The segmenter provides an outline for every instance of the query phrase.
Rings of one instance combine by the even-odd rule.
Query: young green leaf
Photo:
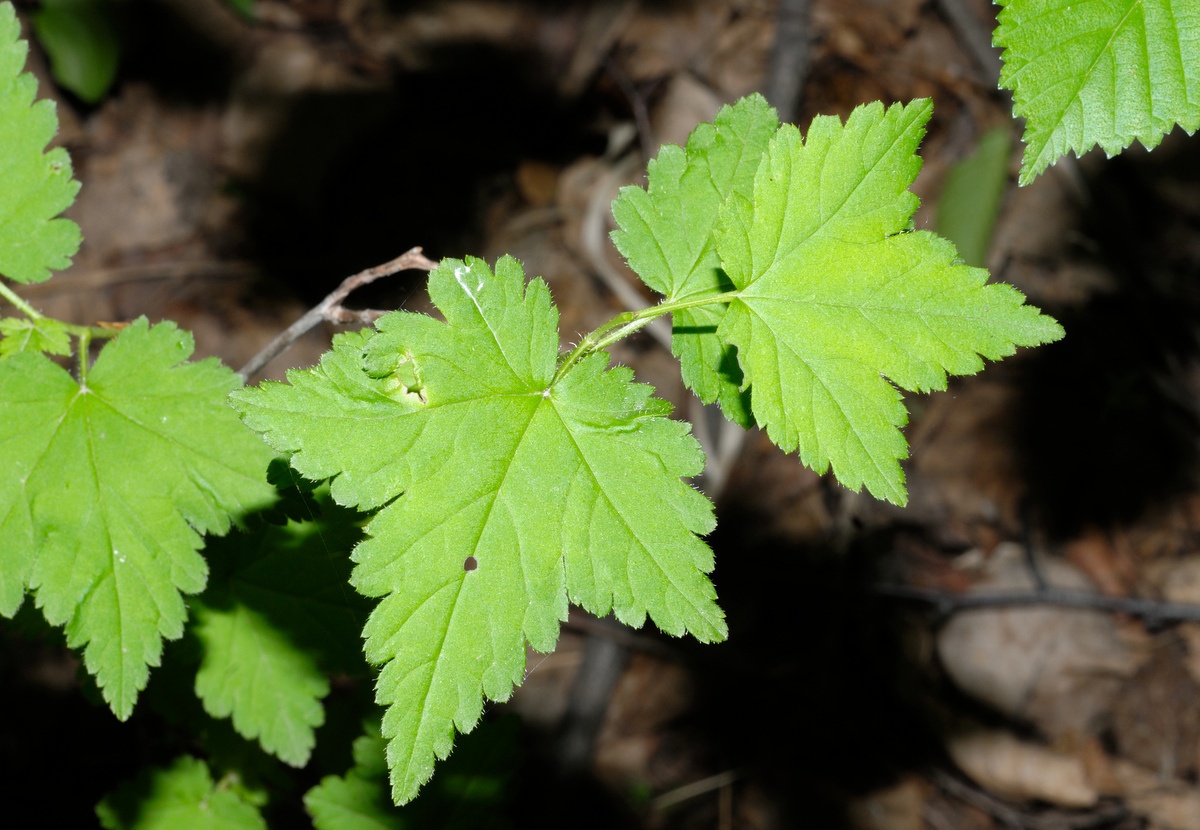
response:
[[[37,82],[30,73],[22,73],[28,45],[20,39],[20,26],[11,3],[1,2],[0,7],[0,183],[0,275],[21,283],[40,282],[50,278],[50,269],[66,269],[80,242],[79,227],[72,221],[58,217],[74,200],[80,184],[73,179],[70,160],[63,147],[42,152],[59,128],[53,102],[45,100],[34,103]]]
[[[272,492],[263,477],[271,454],[237,419],[224,398],[239,381],[234,373],[213,360],[182,364],[192,351],[191,336],[168,323],[150,327],[143,318],[122,331],[100,353],[83,386],[42,354],[21,353],[0,361],[0,442],[9,474],[0,479],[0,613],[12,616],[27,584],[49,623],[65,626],[70,646],[86,646],[84,661],[118,718],[127,718],[152,666],[159,663],[163,638],[179,638],[186,615],[180,592],[196,593],[204,587],[207,566],[197,552],[201,533],[224,533],[232,518],[269,504]]]
[[[1012,353],[1015,345],[1037,345],[1062,336],[1059,325],[1023,303],[1023,296],[1008,285],[985,285],[987,272],[957,264],[953,245],[929,232],[907,232],[918,199],[907,190],[921,166],[915,151],[932,108],[927,99],[887,109],[877,103],[856,108],[844,126],[836,117],[817,117],[804,140],[790,124],[780,128],[757,172],[752,200],[734,195],[723,214],[717,242],[727,272],[739,291],[717,333],[736,345],[747,383],[753,384],[753,414],[777,445],[788,451],[798,448],[803,463],[822,473],[831,466],[841,483],[902,505],[907,499],[899,460],[908,454],[900,428],[908,417],[895,386],[918,392],[945,388],[947,373],[971,374],[983,367],[979,355],[995,360]]]
[[[321,699],[329,692],[326,670],[362,673],[366,667],[362,660],[359,633],[370,606],[347,585],[351,566],[345,553],[362,536],[344,510],[326,509],[326,520],[270,525],[209,541],[205,552],[212,568],[209,586],[196,607],[194,632],[203,650],[195,687],[206,711],[214,717],[230,717],[238,734],[259,741],[264,750],[295,766],[306,764],[315,742],[314,729],[325,721]]]
[[[994,43],[1004,49],[1000,85],[1014,92],[1014,114],[1026,118],[1025,151],[1019,183],[1027,184],[1069,150],[1079,155],[1098,144],[1110,156],[1138,141],[1151,150],[1177,124],[1190,134],[1200,127],[1200,2],[1186,0],[997,0],[1002,6]]]
[[[44,317],[39,319],[19,318],[0,318],[0,358],[23,352],[38,352],[65,356],[71,353],[70,338],[65,324],[59,321]]]
[[[254,806],[245,802],[231,789],[215,784],[205,762],[184,755],[166,769],[157,768],[149,770],[108,796],[97,805],[96,813],[102,827],[108,830],[266,830],[267,824]]]
[[[542,652],[552,648],[569,599],[602,616],[610,611],[629,624],[640,625],[648,614],[663,631],[712,642],[727,632],[706,573],[712,569],[712,553],[699,537],[713,528],[712,505],[680,478],[700,473],[704,457],[686,425],[666,419],[669,407],[622,367],[606,370],[607,354],[585,357],[555,382],[558,345],[556,310],[541,279],[525,284],[520,264],[502,257],[493,274],[482,260],[444,260],[430,277],[430,294],[447,321],[397,311],[378,320],[378,335],[342,335],[317,368],[288,374],[291,385],[267,383],[231,396],[247,422],[309,479],[333,477],[332,494],[339,503],[378,510],[355,554],[354,586],[365,595],[383,598],[365,626],[367,659],[384,665],[377,687],[377,700],[388,707],[384,722],[394,799],[406,803],[430,777],[435,759],[449,755],[455,728],[468,731],[480,717],[483,696],[505,700],[523,674],[526,641]]]
[[[732,193],[751,196],[756,168],[779,123],[774,111],[760,95],[752,95],[720,110],[713,123],[701,123],[688,138],[686,149],[666,144],[648,167],[648,188],[623,187],[612,209],[619,228],[611,234],[615,244],[642,280],[670,301],[692,299],[733,288],[722,270],[713,237],[720,209]],[[752,424],[740,369],[729,345],[715,335],[726,308],[721,303],[680,310],[673,315],[673,351],[680,359],[683,379],[704,403],[719,402],[726,416],[745,427]]]

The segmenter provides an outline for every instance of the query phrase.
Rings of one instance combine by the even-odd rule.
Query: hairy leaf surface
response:
[[[241,799],[237,792],[227,787],[216,785],[206,764],[195,758],[185,756],[178,759],[169,767],[149,770],[104,799],[95,809],[101,825],[108,830],[266,830],[267,824],[254,806]]]
[[[236,374],[214,360],[183,364],[192,351],[191,336],[167,322],[151,328],[143,318],[124,330],[101,351],[83,387],[63,369],[38,353],[21,353],[0,361],[0,452],[10,472],[0,479],[0,612],[11,617],[29,586],[49,623],[65,626],[70,646],[85,646],[84,661],[116,715],[127,718],[152,666],[159,664],[163,638],[179,638],[186,613],[180,592],[195,593],[204,587],[207,569],[198,552],[202,533],[224,533],[234,518],[270,503],[272,492],[264,476],[270,453],[225,404],[226,394],[239,383]]]
[[[917,392],[945,388],[947,374],[972,374],[983,367],[980,355],[994,360],[1013,353],[1015,345],[1035,345],[1061,337],[1061,327],[1032,307],[1009,285],[986,285],[987,271],[956,264],[954,245],[928,232],[907,232],[918,199],[907,190],[921,166],[915,151],[932,108],[926,99],[903,106],[866,105],[855,110],[844,127],[837,117],[816,117],[805,140],[792,125],[781,126],[757,172],[752,200],[734,195],[723,214],[717,242],[726,270],[739,291],[717,333],[736,345],[747,383],[753,385],[753,413],[775,443],[788,452],[796,448],[805,464],[822,473],[831,466],[839,481],[854,490],[864,485],[877,496],[903,505],[906,495],[900,461],[908,452],[900,428],[908,418],[896,386]]]
[[[1110,157],[1136,141],[1151,149],[1177,124],[1190,134],[1200,127],[1200,4],[1193,0],[998,0],[1002,6],[994,43],[1004,49],[1001,85],[1014,92],[1014,114],[1027,118],[1021,184],[1027,184],[1069,150],[1079,155],[1099,144]]]
[[[11,4],[3,1],[0,5],[0,275],[21,283],[41,282],[51,277],[50,269],[64,269],[81,243],[77,224],[58,215],[74,202],[80,184],[72,178],[71,161],[62,147],[43,152],[59,128],[53,101],[34,101],[37,83],[31,73],[22,73],[28,45],[19,39],[20,27]]]
[[[686,149],[666,144],[648,167],[648,188],[623,187],[612,209],[619,227],[612,235],[613,241],[642,281],[671,301],[684,300],[726,291],[733,287],[722,270],[714,239],[719,210],[732,193],[751,196],[755,171],[772,135],[779,125],[775,112],[759,94],[722,108],[713,122],[700,124],[688,138]],[[673,315],[673,351],[680,359],[683,378],[705,404],[718,401],[727,417],[747,427],[753,423],[734,350],[715,335],[726,306],[715,304],[680,310]]]
[[[526,641],[542,652],[552,648],[569,599],[602,616],[612,611],[623,621],[639,626],[648,614],[663,631],[710,641],[725,637],[724,621],[705,573],[712,569],[711,550],[697,537],[713,528],[711,504],[680,478],[700,473],[704,457],[685,425],[665,418],[670,408],[622,367],[608,369],[605,353],[592,354],[554,382],[558,353],[557,314],[544,281],[525,281],[517,261],[503,257],[493,274],[481,259],[445,260],[430,277],[430,294],[447,321],[399,311],[379,319],[377,335],[343,335],[315,369],[288,374],[291,385],[268,383],[232,396],[246,419],[308,479],[332,478],[332,494],[339,503],[379,511],[367,527],[369,538],[355,549],[354,587],[367,596],[383,597],[365,627],[367,657],[383,666],[377,688],[377,700],[388,707],[383,726],[395,799],[408,802],[452,748],[454,729],[469,730],[480,717],[483,696],[505,700],[522,677]]]

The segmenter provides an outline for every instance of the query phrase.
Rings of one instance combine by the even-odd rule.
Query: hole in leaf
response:
[[[463,569],[468,572],[475,570],[478,566],[477,559],[473,556],[468,556],[464,562]]]

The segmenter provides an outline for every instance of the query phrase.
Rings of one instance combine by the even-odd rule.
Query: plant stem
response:
[[[680,310],[714,304],[727,304],[740,296],[740,292],[736,290],[662,303],[636,311],[627,311],[615,316],[585,336],[575,348],[563,359],[550,385],[558,383],[574,365],[590,354],[604,349],[644,327],[657,318]]]
[[[84,327],[82,331],[77,334],[79,339],[78,346],[79,382],[81,387],[86,388],[87,374],[89,366],[89,362],[90,342],[92,333],[90,329]]]
[[[0,295],[6,299],[19,310],[31,319],[36,320],[45,319],[43,315],[31,306],[22,298],[14,292],[4,283],[0,281]]]

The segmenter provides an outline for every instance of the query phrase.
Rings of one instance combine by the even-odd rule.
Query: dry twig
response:
[[[340,324],[359,323],[370,324],[387,312],[369,309],[353,310],[344,308],[342,303],[351,292],[380,278],[411,269],[430,271],[436,267],[436,263],[424,256],[420,247],[415,247],[386,263],[369,268],[347,278],[332,292],[274,339],[239,370],[239,374],[246,380],[258,373],[269,361],[292,345],[295,341],[322,322]]]

